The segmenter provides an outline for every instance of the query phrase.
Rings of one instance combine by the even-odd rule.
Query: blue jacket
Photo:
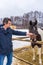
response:
[[[3,27],[0,27],[0,54],[7,54],[13,51],[12,44],[12,35],[26,35],[26,32],[22,32],[13,30],[10,28],[9,28],[5,30],[4,29]]]

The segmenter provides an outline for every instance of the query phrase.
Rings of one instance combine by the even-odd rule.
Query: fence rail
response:
[[[12,40],[17,40],[21,41],[32,42],[32,40],[29,40],[25,39],[30,37],[18,37],[16,38],[12,38]],[[43,41],[36,41],[35,43],[39,44],[43,44]]]

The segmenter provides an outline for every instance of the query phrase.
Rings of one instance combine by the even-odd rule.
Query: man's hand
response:
[[[26,36],[32,37],[33,35],[33,33],[26,33]]]

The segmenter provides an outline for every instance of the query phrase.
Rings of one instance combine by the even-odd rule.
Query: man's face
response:
[[[6,24],[5,24],[8,29],[11,25],[12,24],[11,21],[7,21],[9,22]]]

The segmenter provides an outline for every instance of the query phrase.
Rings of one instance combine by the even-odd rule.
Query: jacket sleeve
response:
[[[12,30],[12,34],[14,35],[25,36],[26,36],[26,32],[24,32]]]

